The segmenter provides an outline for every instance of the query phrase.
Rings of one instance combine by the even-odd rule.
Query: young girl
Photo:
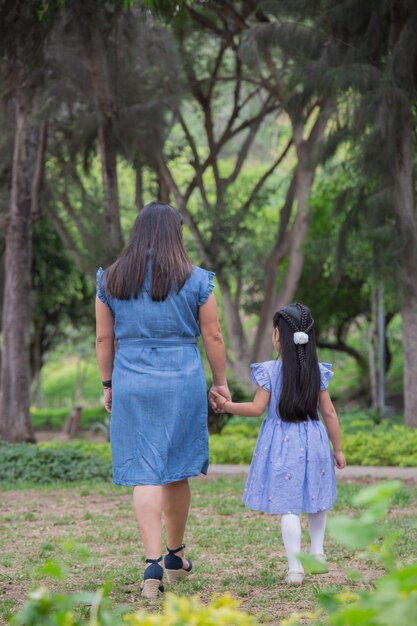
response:
[[[288,561],[287,584],[300,585],[304,578],[303,567],[295,555],[301,551],[301,538],[300,513],[307,512],[311,542],[310,553],[325,564],[323,545],[327,512],[336,500],[336,490],[334,464],[341,470],[347,464],[341,448],[341,436],[337,415],[327,390],[328,385],[333,373],[329,364],[318,363],[314,333],[314,321],[308,308],[301,304],[297,303],[286,306],[274,315],[272,341],[277,352],[281,355],[280,359],[251,365],[252,378],[258,387],[252,402],[236,403],[214,393],[211,397],[217,411],[248,416],[261,416],[268,405],[268,411],[260,430],[242,501],[250,508],[272,514],[281,514],[282,535]],[[318,408],[322,415],[327,429],[327,433],[319,417]],[[329,437],[332,443],[333,453],[330,447]]]

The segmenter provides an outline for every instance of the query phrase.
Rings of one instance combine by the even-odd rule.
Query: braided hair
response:
[[[274,315],[273,322],[274,328],[279,328],[282,362],[282,388],[277,408],[277,412],[283,421],[292,422],[304,421],[309,419],[318,420],[318,399],[320,387],[320,374],[315,342],[314,327],[314,321],[308,307],[299,303],[294,303],[282,308]],[[297,337],[301,335],[301,341],[307,341],[304,343],[295,343]]]

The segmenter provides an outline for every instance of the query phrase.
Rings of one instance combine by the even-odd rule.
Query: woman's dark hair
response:
[[[308,308],[301,304],[295,303],[282,308],[274,315],[273,322],[274,328],[278,328],[281,348],[282,364],[282,389],[277,409],[282,420],[289,422],[305,421],[309,418],[315,420],[319,419],[318,412],[318,400],[320,388],[320,374],[317,355],[314,328],[314,321]],[[308,335],[308,343],[300,344],[295,344],[294,337],[295,332],[302,332]]]
[[[105,272],[106,293],[119,300],[129,300],[133,294],[136,299],[144,285],[147,265],[151,261],[152,267],[151,289],[150,294],[153,301],[164,301],[171,291],[180,291],[192,271],[192,265],[183,244],[182,227],[183,221],[179,211],[169,205],[157,202],[153,202],[146,205],[139,213],[134,224],[128,243],[118,258]]]

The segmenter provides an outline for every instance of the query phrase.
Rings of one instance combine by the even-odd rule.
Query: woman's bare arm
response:
[[[96,296],[95,308],[96,310],[96,353],[99,367],[101,374],[102,380],[110,380],[112,376],[114,357],[114,320],[109,307],[105,304]]]
[[[204,304],[199,307],[199,323],[202,337],[205,349],[212,373],[213,383],[210,394],[214,391],[220,393],[229,399],[231,396],[227,385],[226,374],[226,352],[218,317],[216,300],[213,292]]]

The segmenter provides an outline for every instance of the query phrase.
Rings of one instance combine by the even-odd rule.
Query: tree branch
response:
[[[264,104],[256,120],[249,128],[248,134],[240,148],[238,156],[235,167],[231,175],[226,179],[224,179],[224,184],[227,186],[233,183],[236,179],[239,174],[245,160],[250,149],[261,124],[264,119],[263,111],[267,110],[268,99]]]
[[[192,233],[197,244],[199,252],[205,263],[209,266],[211,265],[210,255],[206,247],[197,224],[192,215],[188,210],[187,205],[188,200],[192,192],[195,188],[197,180],[195,176],[187,188],[186,194],[182,195],[180,191],[162,155],[161,154],[157,156],[157,163],[159,171],[166,184],[170,191],[174,196],[178,209],[184,216],[185,221]]]
[[[283,160],[286,156],[293,142],[291,137],[283,151],[272,164],[265,172],[257,182],[246,201],[242,206],[240,211],[236,215],[233,221],[233,229],[237,228],[239,224],[245,216],[256,196],[259,192],[269,177]]]
[[[317,339],[317,347],[324,349],[328,349],[343,352],[353,357],[358,363],[362,367],[366,367],[366,360],[360,352],[348,345],[344,342],[340,340],[333,342]]]
[[[82,256],[79,251],[75,241],[72,236],[68,231],[64,223],[58,215],[46,205],[45,208],[45,213],[51,221],[56,231],[59,236],[78,267],[82,272],[86,272],[94,281],[95,278],[94,273],[88,270]]]
[[[61,192],[60,199],[65,210],[68,216],[74,224],[78,231],[82,239],[84,244],[87,249],[90,247],[91,239],[91,235],[85,227],[76,213],[72,205],[66,190]]]

